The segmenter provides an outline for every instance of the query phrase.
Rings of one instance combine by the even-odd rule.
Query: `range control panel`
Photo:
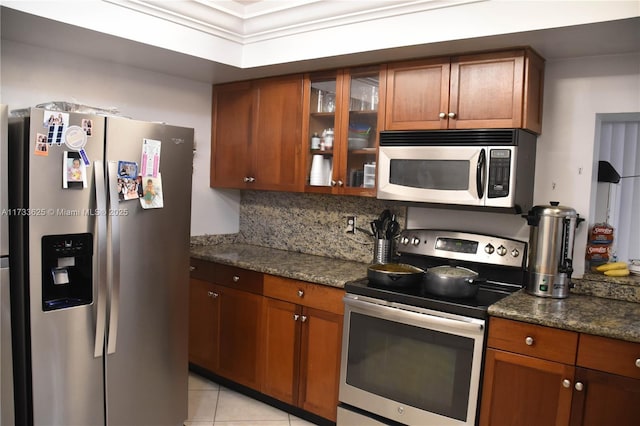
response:
[[[409,229],[401,233],[397,249],[399,253],[436,257],[464,261],[522,268],[526,265],[527,243],[522,241],[501,237],[479,234],[445,230]]]

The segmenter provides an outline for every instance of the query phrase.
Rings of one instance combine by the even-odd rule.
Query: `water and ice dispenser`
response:
[[[79,233],[81,234],[47,235],[42,237],[42,306],[44,311],[48,311],[93,303],[92,279],[93,237],[91,233]]]

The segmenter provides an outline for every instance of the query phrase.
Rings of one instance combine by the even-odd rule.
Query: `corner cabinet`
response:
[[[210,187],[221,188],[275,190],[295,192],[302,190],[301,165],[302,154],[300,148],[302,122],[303,80],[302,75],[293,75],[230,84],[216,85],[213,89],[211,166],[210,177]]]
[[[541,130],[544,60],[529,48],[517,50],[438,58],[389,64],[387,74],[385,130],[463,129],[478,128],[524,128],[539,134]]]
[[[304,167],[306,175],[304,192],[368,196],[375,197],[376,158],[378,143],[378,134],[384,121],[385,73],[386,66],[381,65],[371,67],[346,69],[308,75],[305,79],[305,89],[303,135]]]
[[[492,317],[490,318],[479,424],[483,426],[594,425],[614,424],[618,426],[628,426],[635,425],[640,414],[640,361],[640,344],[595,336]]]
[[[342,299],[345,290],[273,276],[266,274],[264,282],[265,295],[263,309],[264,366],[263,393],[335,422],[337,413],[343,310]]]

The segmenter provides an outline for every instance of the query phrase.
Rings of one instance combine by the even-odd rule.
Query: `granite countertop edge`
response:
[[[565,299],[553,299],[534,296],[529,294],[523,289],[505,298],[490,306],[488,310],[489,315],[514,320],[566,330],[622,340],[632,342],[640,343],[640,304],[628,301],[611,299],[581,294],[571,294]]]

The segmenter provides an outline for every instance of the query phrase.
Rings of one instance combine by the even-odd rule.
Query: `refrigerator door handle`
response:
[[[96,323],[94,353],[94,357],[97,358],[103,356],[104,348],[106,315],[107,277],[107,218],[105,213],[107,204],[106,197],[106,190],[104,168],[102,161],[94,161],[94,180],[96,193],[97,221],[97,268]]]
[[[118,171],[117,166],[117,162],[111,161],[108,164],[107,174],[109,197],[109,214],[107,216],[110,222],[111,263],[109,283],[111,293],[107,347],[107,354],[111,354],[115,353],[116,349],[118,322],[119,306],[120,280],[120,228],[119,217],[117,213],[119,201],[119,196],[117,188]]]

